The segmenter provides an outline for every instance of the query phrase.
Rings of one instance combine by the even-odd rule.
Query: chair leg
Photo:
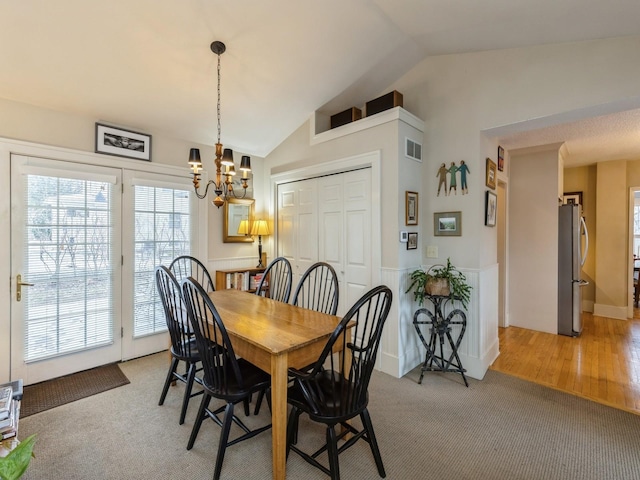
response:
[[[171,363],[161,395],[158,405],[163,405],[170,386],[173,381],[174,374],[176,371],[178,364],[178,358],[172,357]]]
[[[254,415],[258,415],[264,395],[264,390],[262,390],[258,392],[258,396],[256,402],[255,410],[254,411]]]
[[[206,408],[208,408],[211,398],[211,396],[205,392],[202,399],[192,430],[187,446],[187,450],[190,450],[193,446],[198,433],[203,421],[207,416]]]
[[[378,470],[380,476],[384,478],[386,475],[376,438],[375,437],[374,431],[370,416],[368,410],[365,408],[361,414],[360,417],[368,438],[372,453],[374,457]]]
[[[339,466],[338,459],[338,453],[337,438],[335,430],[335,425],[331,425],[327,427],[326,435],[327,449],[329,460],[329,467],[331,474],[331,480],[340,480]]]
[[[231,426],[233,418],[234,405],[232,403],[228,403],[226,407],[220,436],[218,451],[213,480],[219,480],[222,466],[227,445]]]
[[[197,368],[195,363],[189,363],[188,367],[187,378],[184,395],[180,418],[179,424],[181,425],[184,424],[187,409],[191,395],[193,385],[195,378]]]
[[[291,445],[296,444],[297,442],[297,435],[299,412],[296,407],[292,407],[289,417],[287,425],[286,448],[286,458],[288,459],[289,454],[291,449]]]
[[[250,414],[250,403],[249,405],[250,400],[248,397],[243,400],[243,403],[245,416],[249,416]]]

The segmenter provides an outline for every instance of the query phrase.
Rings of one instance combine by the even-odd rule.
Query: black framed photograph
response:
[[[406,220],[405,225],[418,225],[418,192],[406,191],[405,197],[406,203],[405,208]]]
[[[151,161],[151,135],[126,130],[102,124],[96,123],[95,148],[96,153],[106,154],[142,160]]]
[[[582,193],[581,191],[579,192],[567,192],[563,193],[563,204],[571,204],[582,205]]]
[[[493,227],[496,225],[497,207],[497,195],[493,192],[486,190],[485,207],[485,226]]]
[[[461,227],[461,214],[460,210],[455,212],[434,212],[434,236],[461,236],[462,232]]]
[[[416,232],[410,232],[409,234],[408,232],[407,250],[410,250],[417,249],[418,239],[418,233]]]
[[[498,146],[498,161],[497,165],[498,171],[504,171],[504,148],[500,146]]]

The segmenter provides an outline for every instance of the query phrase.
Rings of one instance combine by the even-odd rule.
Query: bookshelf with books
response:
[[[220,270],[216,271],[216,276],[215,287],[217,290],[232,289],[236,289],[244,291],[255,292],[265,268],[247,268],[241,269]]]

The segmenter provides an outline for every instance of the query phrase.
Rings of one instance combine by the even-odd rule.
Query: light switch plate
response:
[[[438,247],[436,246],[427,246],[426,249],[426,257],[429,258],[438,258]]]

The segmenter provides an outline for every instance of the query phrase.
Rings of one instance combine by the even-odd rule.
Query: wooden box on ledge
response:
[[[398,106],[403,108],[403,95],[395,90],[388,93],[366,103],[366,115],[367,117],[378,113]]]
[[[362,119],[362,114],[361,110],[355,107],[351,107],[351,108],[344,111],[331,116],[330,119],[330,128],[332,129],[352,122],[358,120]]]

